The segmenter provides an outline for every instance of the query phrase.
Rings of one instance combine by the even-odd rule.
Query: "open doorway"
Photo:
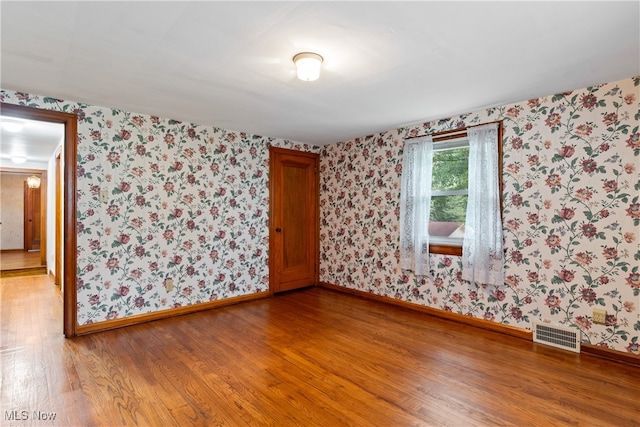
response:
[[[0,277],[47,273],[47,251],[48,241],[47,236],[52,237],[47,228],[48,221],[47,206],[48,193],[47,188],[47,170],[11,168],[0,167]],[[8,150],[3,139],[3,151]]]
[[[77,149],[77,116],[69,113],[52,111],[10,104],[1,103],[0,116],[19,120],[28,120],[61,124],[64,129],[62,140],[61,149],[51,161],[54,165],[52,175],[56,178],[48,186],[54,194],[58,193],[58,198],[51,198],[56,201],[49,204],[49,208],[55,212],[49,218],[59,218],[52,224],[61,223],[60,231],[50,240],[58,241],[57,247],[61,254],[52,265],[63,291],[63,330],[66,337],[76,337],[77,317],[77,292],[75,286],[77,279],[76,267],[77,263],[76,256],[77,241],[76,236],[76,181],[77,161],[76,157]],[[39,245],[42,249],[42,240]],[[50,228],[55,229],[55,225]]]

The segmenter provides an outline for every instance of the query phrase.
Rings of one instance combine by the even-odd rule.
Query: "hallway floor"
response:
[[[46,266],[43,266],[41,262],[41,255],[40,251],[29,252],[16,250],[17,251],[4,251],[0,253],[0,277],[9,277],[25,275],[40,274],[46,274]]]

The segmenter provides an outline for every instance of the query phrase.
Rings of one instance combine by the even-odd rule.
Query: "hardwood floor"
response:
[[[37,267],[41,266],[40,253],[39,251],[28,252],[26,251],[4,251],[0,253],[0,268],[3,270],[10,270],[15,269]]]
[[[41,255],[39,251],[28,252],[24,251],[15,251],[4,251],[0,252],[0,277],[24,276],[25,275],[42,274],[46,273],[46,266],[41,266]]]
[[[142,425],[157,426],[184,425],[365,426],[579,425],[640,426],[640,368],[584,354],[579,355],[508,336],[434,318],[424,314],[323,289],[311,289],[281,294],[275,297],[67,340],[62,337],[61,294],[46,276],[0,279],[1,319],[1,411],[3,425],[50,425],[95,426]],[[36,420],[43,415],[55,414],[55,421]],[[15,420],[26,413],[28,419]]]

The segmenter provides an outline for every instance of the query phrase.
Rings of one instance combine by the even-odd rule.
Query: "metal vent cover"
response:
[[[534,322],[533,325],[533,341],[536,342],[575,352],[580,353],[581,331],[575,329],[546,323]]]

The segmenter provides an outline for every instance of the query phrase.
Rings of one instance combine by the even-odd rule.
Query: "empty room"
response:
[[[0,328],[0,415],[2,426],[626,426],[640,425],[640,2],[635,1],[541,2],[227,1],[29,2],[0,2]]]

